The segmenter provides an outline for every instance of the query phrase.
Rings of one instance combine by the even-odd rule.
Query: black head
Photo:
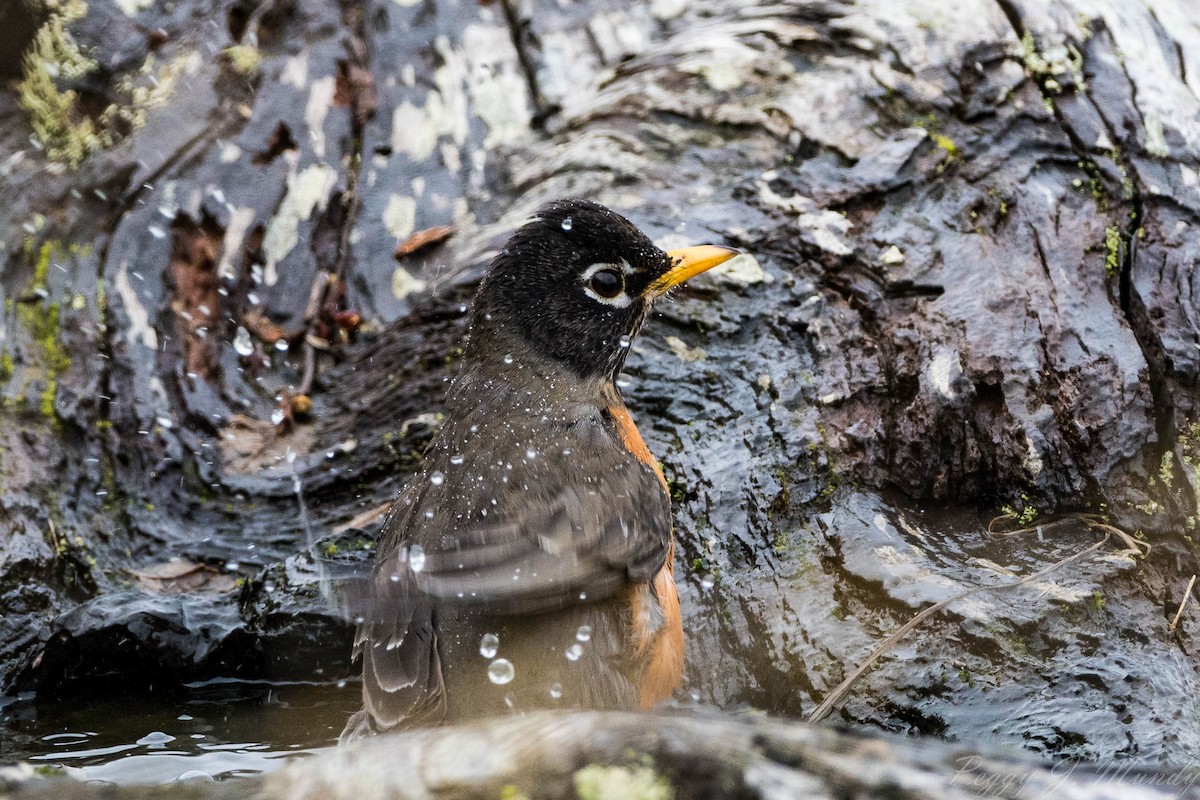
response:
[[[491,266],[476,295],[472,319],[471,352],[476,359],[518,358],[525,352],[562,366],[582,378],[613,376],[622,366],[630,341],[643,323],[653,298],[690,275],[728,259],[738,252],[727,248],[693,248],[665,253],[623,216],[587,200],[559,200],[545,206],[510,238]],[[703,249],[707,262],[700,266],[695,255]]]
[[[619,370],[629,338],[637,332],[650,306],[645,289],[672,266],[668,256],[625,218],[597,204],[582,200],[563,200],[548,204],[510,238],[477,291],[472,322],[472,350],[480,346],[516,349],[515,359],[526,346],[536,355],[562,365],[581,377],[610,375]]]

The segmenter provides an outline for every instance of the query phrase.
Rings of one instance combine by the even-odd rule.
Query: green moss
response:
[[[1039,510],[1032,503],[1029,497],[1025,492],[1020,495],[1021,503],[1019,508],[1009,505],[1002,505],[1001,510],[1003,514],[1011,519],[1021,527],[1027,527],[1035,521],[1039,515]]]
[[[1152,499],[1144,503],[1135,505],[1134,508],[1149,516],[1153,516],[1159,513],[1163,510],[1160,504]]]
[[[1090,602],[1093,609],[1100,612],[1105,606],[1105,599],[1100,591],[1098,589],[1093,591]]]
[[[242,76],[248,76],[256,72],[263,62],[263,56],[261,51],[254,47],[247,45],[234,45],[222,51],[222,55],[225,61],[233,71]]]
[[[1169,451],[1164,453],[1160,462],[1160,467],[1158,475],[1159,480],[1164,487],[1168,488],[1172,485],[1174,478],[1174,454]]]
[[[143,126],[148,108],[162,103],[171,93],[184,68],[184,59],[180,58],[156,71],[156,57],[152,52],[137,72],[115,81],[113,87],[122,101],[111,105],[93,120],[79,108],[77,92],[60,88],[59,81],[75,80],[96,70],[97,63],[87,56],[71,36],[69,25],[87,15],[87,4],[81,0],[43,0],[49,13],[22,60],[22,76],[17,86],[20,105],[28,113],[35,136],[43,145],[49,158],[76,168],[94,151],[114,145],[128,132]]]
[[[956,144],[951,138],[942,134],[930,132],[930,135],[932,139],[939,147],[947,152],[951,156],[955,156],[958,151]]]
[[[59,90],[56,79],[72,80],[85,76],[96,69],[96,62],[84,55],[68,31],[68,25],[86,15],[88,6],[81,0],[47,3],[49,17],[36,34],[22,61],[22,78],[17,87],[20,105],[29,113],[34,133],[44,146],[49,157],[76,167],[90,153],[100,146],[100,139],[94,122],[81,114],[77,107],[77,93],[71,90]]]
[[[1117,276],[1120,270],[1120,255],[1122,244],[1122,238],[1119,230],[1115,227],[1107,227],[1105,233],[1105,273],[1110,278]]]
[[[43,374],[44,385],[40,396],[39,409],[40,413],[49,418],[55,418],[54,402],[57,391],[59,377],[68,369],[71,363],[70,356],[60,337],[60,307],[58,303],[49,303],[44,306],[36,306],[25,304],[18,307],[18,317],[21,323],[29,332],[33,340]]]
[[[6,352],[0,355],[0,381],[6,381],[10,379],[14,373],[15,367],[13,356]]]
[[[669,783],[650,766],[645,765],[624,767],[591,765],[577,771],[573,777],[576,794],[579,800],[673,800],[675,793]]]
[[[529,800],[529,796],[522,791],[517,786],[509,784],[502,787],[500,794],[500,800]]]

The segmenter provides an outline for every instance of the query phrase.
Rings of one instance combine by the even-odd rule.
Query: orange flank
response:
[[[640,461],[653,469],[663,486],[665,491],[669,489],[664,475],[658,462],[650,451],[637,428],[628,410],[623,403],[618,402],[608,407],[607,411],[618,432],[624,447]]]

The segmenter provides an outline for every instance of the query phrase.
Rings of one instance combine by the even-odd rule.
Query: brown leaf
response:
[[[443,242],[454,234],[455,230],[453,226],[436,226],[415,232],[397,246],[393,256],[397,259],[404,258],[423,249]]]
[[[136,570],[131,569],[126,571],[136,578],[140,587],[151,593],[168,595],[191,594],[202,594],[207,595],[228,593],[237,589],[237,577],[210,566],[189,561],[185,559],[173,559],[173,560]]]
[[[261,311],[257,309],[246,311],[241,320],[249,332],[262,342],[272,344],[286,337],[286,332],[272,321]]]
[[[221,301],[216,267],[224,232],[220,225],[206,214],[197,222],[184,213],[175,218],[171,228],[172,240],[169,279],[172,296],[171,307],[174,312],[178,338],[183,339],[185,369],[205,379],[216,377],[220,372],[217,338],[209,335],[215,328],[220,317]]]

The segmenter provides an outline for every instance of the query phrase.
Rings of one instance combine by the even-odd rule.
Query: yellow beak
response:
[[[741,254],[739,249],[715,245],[700,245],[672,250],[667,252],[673,264],[672,268],[648,286],[646,293],[651,297],[657,297],[694,276],[723,263]]]

